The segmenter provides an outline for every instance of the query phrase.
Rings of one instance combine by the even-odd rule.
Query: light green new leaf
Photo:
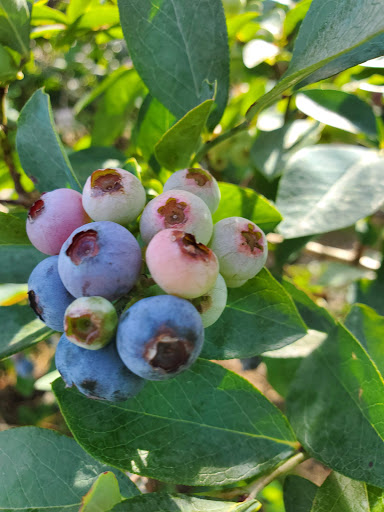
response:
[[[39,191],[44,192],[60,188],[70,187],[78,190],[80,186],[55,128],[49,95],[41,89],[34,93],[23,108],[19,118],[16,139],[16,145],[22,167],[35,184]]]
[[[156,98],[179,119],[192,109],[206,100],[212,98],[217,83],[216,107],[211,114],[208,123],[211,130],[219,122],[227,102],[229,82],[229,56],[226,23],[221,0],[202,0],[195,2],[188,0],[119,0],[119,6],[121,23],[129,51],[136,69],[149,90],[150,94]]]
[[[321,80],[365,61],[382,55],[384,38],[384,9],[381,1],[375,0],[343,0],[331,1],[324,3],[324,0],[313,0],[306,16],[301,26],[295,45],[291,62],[287,72],[275,88],[251,106],[247,113],[248,119],[252,119],[258,112],[275,101],[286,90],[298,84],[301,86]]]
[[[351,478],[364,481],[380,487],[384,487],[384,394],[383,367],[380,367],[380,360],[375,360],[374,355],[367,352],[362,344],[347,331],[341,324],[332,330],[322,345],[303,361],[291,386],[287,401],[288,416],[297,435],[305,450],[312,456],[331,468]]]
[[[202,356],[208,359],[225,359],[250,357],[288,345],[305,335],[306,328],[300,317],[292,300],[286,291],[272,276],[267,269],[263,269],[260,273],[241,287],[229,289],[227,303],[223,313],[217,322],[205,330],[205,341]]]
[[[37,26],[55,23],[62,24],[66,25],[68,20],[65,14],[57,9],[54,9],[45,5],[38,3],[34,3],[32,11],[32,17],[31,21],[33,25]]]
[[[192,367],[175,378],[163,382],[148,381],[143,389],[136,397],[120,403],[90,400],[72,388],[67,389],[60,378],[53,383],[53,389],[68,425],[79,444],[93,456],[104,462],[117,464],[122,468],[138,474],[178,484],[210,486],[228,484],[266,472],[293,454],[297,445],[288,423],[280,411],[249,383],[237,375],[216,364],[200,359]],[[229,451],[222,448],[230,445]]]
[[[91,2],[91,0],[71,0],[67,7],[66,14],[68,18],[69,23],[74,23],[80,16],[84,14],[88,7]]]
[[[308,509],[308,512],[328,512],[332,511],[343,512],[382,512],[384,504],[384,490],[367,485],[363,482],[352,480],[340,474],[333,472],[328,477],[323,484],[318,490],[314,499],[312,508]]]
[[[353,133],[365,133],[370,136],[377,137],[376,119],[372,109],[367,103],[354,94],[350,94],[343,91],[334,90],[312,89],[300,93],[296,99],[297,108],[309,116],[321,122],[340,129]]]
[[[1,263],[0,268],[0,284],[9,283],[22,284],[27,282],[30,274],[36,265],[47,256],[43,254],[30,244],[26,245],[14,244],[16,245],[0,245],[0,259]]]
[[[284,481],[283,493],[284,499],[285,512],[311,512],[312,504],[318,488],[314,483],[304,478],[294,475],[288,475]]]
[[[28,306],[0,306],[0,323],[2,330],[2,334],[0,340],[0,360],[23,350],[49,337],[54,331],[46,326],[43,322],[38,319],[32,309]]]
[[[30,15],[27,2],[26,0],[0,0],[0,43],[11,48],[19,53],[22,57],[27,58],[29,53]]]
[[[114,507],[111,512],[256,512],[261,508],[261,504],[254,500],[243,503],[238,503],[212,500],[185,495],[170,495],[163,493],[152,493],[135,497],[124,502]]]
[[[24,245],[28,245],[29,241],[28,237],[26,233],[26,223],[21,219],[13,215],[0,212],[0,245],[17,245],[21,244]]]
[[[276,201],[276,206],[285,218],[279,227],[279,231],[287,238],[295,238],[307,235],[323,233],[353,225],[358,220],[375,212],[384,201],[384,181],[382,177],[382,171],[384,164],[384,158],[377,152],[356,146],[332,145],[323,144],[302,149],[289,160],[279,186]]]
[[[158,161],[165,168],[171,170],[176,170],[188,167],[192,156],[195,152],[200,141],[201,134],[208,118],[208,116],[214,102],[213,100],[207,100],[200,105],[196,107],[189,112],[166,132],[158,142],[155,147],[155,154]]]
[[[47,512],[78,512],[82,498],[103,471],[111,471],[116,475],[123,497],[129,498],[140,493],[132,482],[122,473],[118,470],[104,465],[93,459],[72,439],[50,430],[33,427],[22,427],[0,432],[0,510],[8,512]]]
[[[268,232],[274,229],[277,225],[281,221],[282,217],[278,210],[266,199],[262,196],[258,194],[252,189],[238,186],[230,183],[219,182],[219,186],[221,194],[221,199],[219,207],[213,216],[214,224],[220,220],[228,217],[237,216],[243,217],[257,224],[264,232]]]
[[[107,512],[122,501],[118,481],[113,472],[103,472],[93,484],[91,488],[85,496],[83,497],[81,506],[78,512]]]

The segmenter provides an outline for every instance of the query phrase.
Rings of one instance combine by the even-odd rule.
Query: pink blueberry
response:
[[[168,191],[173,189],[184,190],[193,193],[202,199],[207,204],[212,214],[216,211],[219,205],[221,195],[217,180],[207,171],[200,168],[181,169],[171,175],[164,185],[164,191]]]
[[[146,261],[150,272],[154,280],[166,293],[184,298],[192,299],[205,294],[215,285],[219,269],[218,261],[214,253],[203,244],[197,243],[194,236],[179,230],[167,229],[155,234],[148,247],[146,253]]]
[[[40,198],[30,208],[26,224],[26,228],[28,236],[32,244],[40,251],[49,255],[55,255],[59,254],[61,247],[70,234],[79,227],[90,221],[88,216],[82,206],[82,197],[80,193],[72,189],[61,188],[42,194]]]
[[[85,210],[92,219],[96,221],[110,221],[125,225],[135,220],[144,208],[146,200],[146,194],[143,186],[138,178],[126,170],[118,168],[108,168],[94,171],[88,178],[83,189],[83,206]]]
[[[263,231],[255,224],[250,220],[240,217],[229,217],[218,222],[214,227],[213,235],[209,245],[218,258],[220,266],[220,272],[224,278],[228,287],[239,287],[258,273],[265,264],[267,258],[268,250],[267,240]]]
[[[212,217],[209,209],[202,199],[189,192],[181,190],[172,190],[161,194],[148,203],[143,212],[140,221],[140,231],[144,242],[148,244],[155,234],[164,229],[174,229],[193,234],[199,242],[206,244],[211,238],[213,227]]]

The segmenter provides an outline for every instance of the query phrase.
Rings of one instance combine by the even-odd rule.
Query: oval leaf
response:
[[[284,218],[278,229],[286,238],[296,238],[302,236],[327,232],[352,225],[358,220],[375,212],[383,202],[384,194],[384,181],[382,177],[384,158],[374,151],[355,146],[331,145],[324,144],[303,149],[294,155],[289,161],[279,186],[276,203]]]
[[[30,14],[26,0],[0,0],[0,43],[11,48],[19,53],[25,58],[27,58],[29,54]]]
[[[304,478],[294,475],[290,475],[285,478],[283,491],[285,512],[311,512],[313,501],[318,488],[314,483]]]
[[[252,477],[268,470],[291,455],[297,445],[288,423],[280,411],[249,383],[240,377],[216,364],[203,360],[198,360],[191,369],[171,380],[162,382],[148,381],[142,392],[128,401],[119,403],[90,400],[73,389],[67,389],[60,378],[53,383],[53,389],[68,425],[78,442],[93,456],[107,463],[118,462],[119,466],[134,473],[174,483],[190,485],[221,485]],[[231,446],[231,450],[225,450],[222,446]]]
[[[25,221],[13,215],[0,212],[0,245],[10,245],[14,244],[16,245],[20,244],[24,245],[28,245],[29,241],[28,237],[26,233],[26,225]]]
[[[148,0],[119,0],[120,19],[127,45],[135,67],[148,88],[151,95],[155,97],[179,119],[192,109],[206,100],[212,98],[217,83],[216,108],[210,116],[209,125],[211,129],[219,122],[227,102],[229,82],[229,56],[226,24],[223,8],[220,0],[202,0],[198,2],[187,0],[163,0],[159,3]]]
[[[75,175],[65,151],[56,131],[53,118],[49,95],[40,89],[34,93],[23,108],[19,118],[16,139],[16,145],[22,167],[35,184],[39,191],[44,192],[56,189],[69,187],[79,190],[80,185]]]
[[[105,466],[93,459],[72,439],[50,430],[33,427],[22,427],[0,432],[0,467],[2,468],[0,484],[0,510],[32,512],[56,512],[60,510],[67,512],[78,512],[82,497],[97,479],[99,474],[106,471],[114,472],[124,497],[129,498],[140,493],[132,482],[122,473],[116,469]]]
[[[36,265],[47,256],[43,254],[31,245],[19,245],[0,245],[0,259],[1,263],[0,268],[0,284],[9,283],[20,284],[27,283],[30,274]]]
[[[113,472],[103,472],[93,484],[91,488],[85,496],[83,497],[81,506],[79,512],[107,512],[122,501],[118,481]]]
[[[205,341],[202,354],[206,359],[227,359],[252,357],[267,351],[277,349],[290,344],[305,335],[306,327],[300,317],[292,300],[284,289],[272,276],[267,269],[263,269],[260,273],[241,287],[229,289],[227,302],[224,312],[216,323],[205,330]]]

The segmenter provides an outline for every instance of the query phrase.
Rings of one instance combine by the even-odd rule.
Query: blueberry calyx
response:
[[[241,231],[241,234],[245,240],[244,244],[243,245],[247,244],[250,249],[252,253],[255,249],[260,249],[258,250],[263,251],[263,247],[259,242],[259,241],[262,237],[262,233],[258,231],[255,231],[254,226],[250,223],[248,226],[248,231]]]
[[[100,336],[100,323],[94,315],[88,314],[76,316],[67,316],[65,319],[65,331],[67,336],[73,336],[80,342],[85,344],[90,345]]]
[[[212,296],[210,295],[206,295],[202,296],[192,300],[192,303],[200,314],[202,314],[209,310],[212,306]]]
[[[176,335],[176,333],[169,329],[161,332],[147,343],[144,355],[144,357],[153,368],[159,368],[168,373],[172,373],[178,370],[188,362],[191,353],[193,349],[192,343],[187,340]]]
[[[201,259],[204,261],[208,261],[210,258],[211,252],[209,248],[203,244],[196,242],[194,235],[180,231],[172,231],[173,240],[177,242],[182,252],[187,255],[195,259]]]
[[[179,201],[175,198],[169,198],[164,205],[158,208],[158,213],[164,217],[164,224],[166,228],[170,228],[177,224],[181,224],[185,223],[187,219],[184,213],[185,208],[186,209],[187,205],[185,202]]]
[[[38,199],[30,208],[28,214],[28,220],[31,222],[35,221],[37,217],[41,214],[45,207],[44,201],[42,199]]]
[[[198,186],[203,187],[207,182],[211,181],[211,177],[204,171],[202,169],[190,168],[192,169],[188,169],[188,173],[186,174],[186,178],[189,179],[193,179],[196,183]]]
[[[121,176],[118,172],[113,169],[102,169],[93,172],[91,178],[91,183],[92,195],[93,197],[106,194],[114,193],[122,190],[123,186],[121,183]]]
[[[98,233],[94,230],[89,230],[85,231],[82,231],[76,234],[73,238],[72,242],[66,251],[66,254],[71,260],[75,265],[79,265],[87,258],[91,258],[96,256],[99,251],[99,247],[97,243]]]

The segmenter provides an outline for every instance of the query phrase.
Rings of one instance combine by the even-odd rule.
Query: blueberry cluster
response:
[[[194,168],[177,171],[166,181],[163,193],[146,204],[146,193],[139,179],[124,169],[108,169],[95,170],[87,180],[82,194],[71,189],[59,189],[43,194],[30,208],[27,223],[28,236],[35,247],[50,256],[37,265],[31,274],[28,284],[30,305],[45,324],[56,331],[63,332],[56,351],[56,366],[68,386],[74,385],[87,397],[121,402],[137,394],[146,380],[163,380],[173,377],[191,366],[201,352],[204,340],[204,328],[213,324],[223,312],[227,299],[227,287],[239,287],[259,272],[265,263],[267,255],[267,241],[261,229],[251,221],[240,217],[227,218],[213,225],[212,215],[219,206],[220,194],[217,182],[207,170]],[[135,236],[125,227],[136,220],[140,215],[140,236],[146,247],[144,265],[141,248]],[[138,284],[149,273],[156,286],[147,288],[145,294]],[[115,306],[123,300],[129,304],[119,317]]]

